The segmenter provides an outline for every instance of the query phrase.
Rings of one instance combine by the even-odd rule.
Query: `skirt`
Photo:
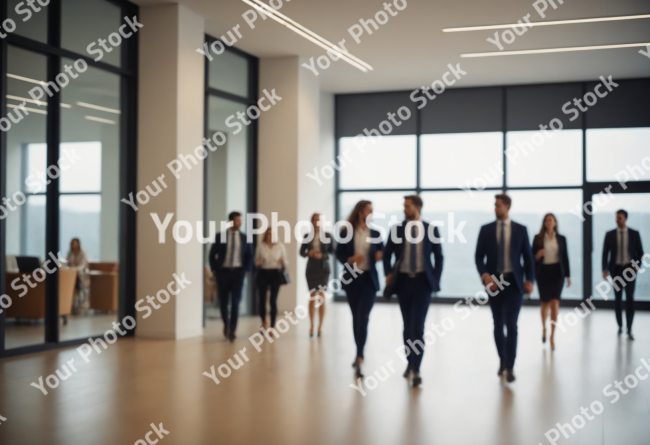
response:
[[[540,296],[540,301],[544,302],[548,302],[554,299],[560,300],[561,294],[564,284],[564,278],[561,272],[561,268],[559,263],[555,263],[553,264],[543,264],[541,267],[541,275],[538,279],[538,284]]]
[[[317,274],[319,275],[307,274],[306,277],[307,281],[310,292],[318,291],[320,286],[326,288],[328,284],[329,278],[329,271],[327,271],[327,274]]]

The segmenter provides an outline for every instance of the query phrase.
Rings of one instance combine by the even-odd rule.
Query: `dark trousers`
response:
[[[376,290],[369,272],[365,272],[352,281],[346,289],[347,299],[352,313],[354,338],[357,348],[357,357],[364,357],[363,352],[367,337],[369,315],[375,302],[376,296]]]
[[[523,293],[519,289],[513,277],[509,279],[506,276],[506,280],[510,284],[493,297],[489,297],[489,302],[493,317],[494,323],[494,337],[497,350],[500,358],[507,369],[513,369],[516,356],[518,331],[517,328],[518,318],[523,302]],[[508,333],[504,333],[504,326],[507,332]]]
[[[230,332],[235,332],[237,325],[239,310],[239,305],[242,292],[245,273],[244,268],[235,268],[231,269],[223,268],[215,274],[218,287],[220,304],[221,315],[225,325],[229,327]],[[231,304],[230,313],[228,310],[229,299]]]
[[[618,287],[619,291],[614,288],[615,300],[615,310],[618,327],[623,328],[622,317],[622,304],[623,290],[625,290],[626,302],[626,319],[628,332],[631,332],[632,325],[635,311],[634,296],[636,277],[630,281],[629,281],[622,275],[626,268],[632,268],[632,265],[624,266],[616,265],[612,275],[612,279],[619,277],[622,279],[625,284],[624,288],[620,280],[617,280],[613,283]],[[632,273],[627,273],[628,277],[630,277]]]
[[[411,353],[406,357],[411,368],[414,372],[419,372],[423,356],[425,344],[423,340],[426,316],[431,302],[431,295],[432,291],[428,279],[424,273],[417,274],[412,278],[407,274],[400,273],[398,278],[397,289],[397,294],[404,325],[403,340],[405,345]]]
[[[263,323],[266,319],[266,298],[267,292],[270,288],[270,310],[271,326],[274,328],[277,314],[277,300],[281,283],[280,269],[258,269],[257,274],[258,306],[260,315]]]

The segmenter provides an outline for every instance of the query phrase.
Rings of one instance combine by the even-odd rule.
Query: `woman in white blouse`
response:
[[[535,237],[533,243],[533,254],[535,258],[536,276],[540,295],[543,330],[542,342],[546,342],[546,321],[549,308],[551,313],[551,334],[550,339],[551,349],[555,348],[554,335],[559,309],[560,300],[565,278],[567,279],[567,287],[571,286],[570,271],[566,238],[558,233],[558,227],[557,218],[551,213],[547,213],[544,218],[541,230]]]
[[[368,334],[369,317],[380,287],[376,265],[383,257],[383,244],[380,233],[368,226],[373,211],[372,202],[363,199],[356,204],[348,219],[349,226],[352,230],[352,235],[348,241],[343,241],[347,234],[347,228],[341,229],[341,240],[336,248],[336,256],[340,263],[348,270],[358,269],[364,272],[356,277],[346,273],[340,276],[352,314],[354,339],[356,344],[356,354],[352,365],[358,378],[364,377],[361,368],[364,361],[364,349]]]
[[[287,256],[285,246],[281,242],[273,243],[272,238],[272,229],[270,228],[265,232],[263,241],[257,247],[255,255],[255,264],[258,269],[257,274],[257,283],[259,302],[259,310],[262,321],[262,329],[268,330],[269,326],[266,316],[266,301],[267,291],[270,291],[270,328],[274,329],[277,312],[277,299],[281,282],[281,276],[282,270],[287,264]]]
[[[90,277],[88,274],[88,261],[85,253],[81,248],[79,238],[73,238],[70,243],[70,249],[66,258],[66,266],[77,271],[77,279],[75,287],[75,293],[73,303],[72,313],[76,315],[81,313],[89,309],[89,299],[87,293],[90,283]]]

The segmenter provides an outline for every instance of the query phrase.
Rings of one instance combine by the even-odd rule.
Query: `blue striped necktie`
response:
[[[234,267],[234,262],[235,242],[235,232],[230,231],[230,240],[231,248],[229,262],[228,260],[229,267]]]
[[[505,267],[505,224],[502,220],[500,223],[499,221],[500,227],[500,241],[498,245],[498,259],[497,270],[499,274],[503,274]]]
[[[412,273],[416,273],[416,267],[417,261],[416,257],[417,249],[417,245],[414,241],[410,243],[410,272]],[[414,224],[412,227],[411,233],[412,239],[415,239],[417,235],[416,228]]]

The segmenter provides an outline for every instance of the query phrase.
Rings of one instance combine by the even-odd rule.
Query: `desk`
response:
[[[22,277],[23,273],[15,272],[6,272],[5,289],[5,293],[12,298],[12,305],[6,311],[6,317],[10,318],[31,319],[38,319],[45,318],[45,280],[39,283],[32,289],[21,279],[16,288],[20,284],[25,284],[28,288],[27,293],[22,297],[18,297],[25,290],[19,287],[17,291],[11,287],[11,283],[16,279]],[[72,311],[72,307],[74,292],[77,276],[77,271],[70,269],[60,269],[58,273],[59,275],[59,315],[70,315]]]
[[[96,270],[91,270],[87,273],[90,277],[90,308],[98,310],[117,311],[118,307],[118,272],[111,272]]]

